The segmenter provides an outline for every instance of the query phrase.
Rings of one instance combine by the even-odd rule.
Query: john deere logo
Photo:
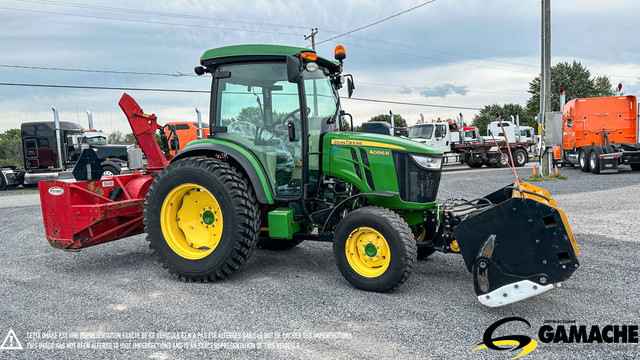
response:
[[[483,335],[483,341],[473,351],[479,350],[487,348],[497,351],[505,351],[514,352],[521,349],[523,350],[516,356],[511,359],[519,358],[531,352],[537,347],[538,343],[530,337],[525,335],[512,335],[497,337],[493,337],[493,334],[496,329],[502,325],[509,322],[521,322],[526,324],[530,329],[532,325],[526,320],[519,317],[509,317],[497,321],[487,328]]]

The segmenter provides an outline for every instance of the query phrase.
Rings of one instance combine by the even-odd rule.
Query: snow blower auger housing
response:
[[[417,258],[425,258],[436,251],[461,254],[474,278],[476,295],[485,306],[500,306],[536,295],[569,278],[578,266],[577,247],[566,218],[546,191],[520,182],[479,199],[436,202],[442,167],[442,151],[401,137],[345,131],[349,115],[341,109],[338,90],[345,86],[350,97],[355,87],[351,76],[343,73],[344,47],[336,47],[334,60],[323,59],[310,49],[271,45],[240,45],[207,50],[194,72],[212,77],[209,137],[191,142],[170,160],[151,137],[159,127],[154,115],[146,115],[126,93],[120,103],[148,160],[148,167],[135,174],[98,179],[88,174],[95,164],[78,168],[76,181],[40,182],[40,190],[47,237],[55,248],[77,249],[139,233],[144,228],[152,249],[166,269],[183,280],[204,282],[225,278],[243,264],[255,246],[273,250],[291,248],[306,240],[332,242],[336,264],[347,281],[359,289],[380,292],[390,291],[407,281]]]

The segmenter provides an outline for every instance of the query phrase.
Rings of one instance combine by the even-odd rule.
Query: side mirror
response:
[[[355,86],[351,77],[348,77],[347,80],[347,84],[348,96],[350,99],[352,95],[355,88]]]
[[[288,81],[292,83],[299,83],[302,77],[301,67],[301,63],[298,57],[292,56],[287,56],[286,61],[287,73]]]

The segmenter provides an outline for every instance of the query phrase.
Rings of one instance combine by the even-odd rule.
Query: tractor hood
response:
[[[404,151],[412,153],[434,155],[443,155],[442,151],[433,147],[415,141],[407,138],[393,136],[380,134],[355,132],[336,132],[329,135],[331,139],[331,145],[338,146],[360,146],[387,149],[394,151]]]

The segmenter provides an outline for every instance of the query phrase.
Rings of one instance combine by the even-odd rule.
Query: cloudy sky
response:
[[[343,43],[347,52],[345,72],[354,74],[356,85],[354,97],[429,105],[476,108],[493,103],[526,103],[528,82],[539,73],[540,51],[540,0],[438,0],[373,26],[330,41],[325,40],[424,3],[426,0],[379,1],[375,0],[319,1],[238,0],[228,1],[165,0],[140,1],[0,0],[0,83],[43,84],[169,89],[208,90],[211,78],[191,76],[202,52],[208,48],[245,43],[262,43],[309,46],[303,35],[318,27],[317,52],[331,58],[334,46]],[[621,83],[626,94],[637,94],[640,89],[640,45],[637,18],[640,11],[640,2],[629,0],[552,0],[552,62],[579,60],[596,75],[609,75],[613,84]],[[51,105],[59,108],[61,120],[86,122],[85,110],[92,110],[97,127],[109,132],[117,129],[130,132],[117,103],[123,91],[41,88],[0,85],[0,131],[17,127],[23,121],[52,120]],[[128,91],[146,111],[158,115],[161,122],[195,119],[195,106],[208,115],[208,94],[140,91]],[[394,111],[414,123],[423,113],[426,119],[454,117],[461,111],[468,120],[475,114],[474,110],[343,100],[343,106],[359,123],[374,115]],[[147,73],[143,74],[102,73],[37,69],[32,67]]]

